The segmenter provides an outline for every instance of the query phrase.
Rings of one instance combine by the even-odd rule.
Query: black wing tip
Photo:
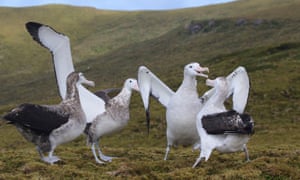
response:
[[[27,30],[32,37],[33,39],[34,40],[40,43],[41,44],[38,33],[39,32],[39,28],[45,25],[35,22],[27,22],[25,25]]]
[[[25,24],[27,29],[37,29],[41,27],[42,25],[43,27],[43,24],[36,22],[30,21]]]
[[[25,25],[27,30],[32,36],[36,36],[38,35],[38,31],[41,26],[42,26],[44,25],[36,22],[27,22]]]
[[[150,112],[148,108],[146,111],[146,115],[147,127],[147,132],[149,136],[150,133]]]

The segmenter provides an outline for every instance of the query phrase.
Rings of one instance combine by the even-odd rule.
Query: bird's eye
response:
[[[193,68],[192,64],[191,66],[190,64],[189,68]]]
[[[129,80],[130,83],[132,83],[132,80]]]

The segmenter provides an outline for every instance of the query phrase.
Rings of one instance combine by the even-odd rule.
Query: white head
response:
[[[226,91],[227,93],[228,89],[228,85],[227,81],[225,77],[217,77],[217,78],[213,80],[209,79],[206,80],[206,85],[212,87],[216,88],[218,92],[219,90]]]
[[[205,74],[203,73],[205,72],[209,72],[209,69],[206,67],[201,67],[199,63],[194,62],[194,63],[187,64],[184,69],[184,73],[185,75],[194,76],[201,76],[206,78],[209,77]]]
[[[129,90],[133,90],[131,89],[138,91],[139,93],[139,87],[136,79],[130,78],[129,78],[125,81],[124,86],[124,87],[128,89]]]

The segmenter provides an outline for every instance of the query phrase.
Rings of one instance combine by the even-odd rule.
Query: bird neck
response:
[[[226,99],[226,91],[216,89],[216,93],[208,100],[206,104],[211,104],[224,106],[224,102]]]
[[[185,73],[183,81],[180,87],[181,88],[185,88],[186,90],[186,88],[194,90],[196,90],[197,86],[197,84],[196,77],[194,76],[186,75]]]
[[[73,84],[72,84],[68,86],[67,85],[67,90],[66,97],[64,101],[65,102],[71,102],[71,101],[75,103],[80,103],[79,95],[77,86],[79,86],[75,83]]]
[[[116,99],[120,105],[125,106],[129,106],[130,102],[130,98],[131,98],[132,91],[127,88],[123,87],[121,91],[114,99]]]

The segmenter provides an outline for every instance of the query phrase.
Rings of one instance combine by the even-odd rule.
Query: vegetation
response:
[[[299,30],[300,12],[300,1],[296,0],[277,1],[273,0],[245,0],[221,5],[170,11],[123,12],[55,5],[26,8],[0,8],[0,114],[4,114],[17,105],[24,102],[47,104],[60,103],[53,71],[50,53],[31,39],[24,26],[27,21],[35,21],[47,24],[71,37],[72,52],[76,70],[84,72],[89,79],[95,80],[97,87],[90,90],[95,91],[103,88],[120,87],[126,77],[136,77],[137,70],[140,65],[146,65],[169,86],[175,91],[181,82],[183,65],[195,60],[210,68],[210,78],[226,75],[238,66],[245,66],[250,76],[251,86],[249,99],[246,111],[252,115],[255,121],[255,133],[251,138],[248,145],[251,161],[245,162],[243,153],[223,154],[214,152],[208,161],[194,169],[190,168],[200,153],[192,151],[191,147],[180,147],[171,149],[169,161],[163,161],[165,149],[165,109],[155,101],[151,102],[151,133],[147,135],[144,111],[140,96],[135,92],[131,102],[131,119],[127,127],[121,132],[101,140],[104,153],[120,157],[105,165],[97,165],[83,135],[71,143],[58,147],[56,153],[64,161],[51,166],[40,161],[39,156],[32,144],[26,142],[12,125],[0,120],[0,179],[173,179],[300,179],[300,115],[300,73],[300,34]],[[208,88],[204,86],[204,79],[199,78],[199,94],[204,93]],[[230,108],[230,101],[225,103]]]

